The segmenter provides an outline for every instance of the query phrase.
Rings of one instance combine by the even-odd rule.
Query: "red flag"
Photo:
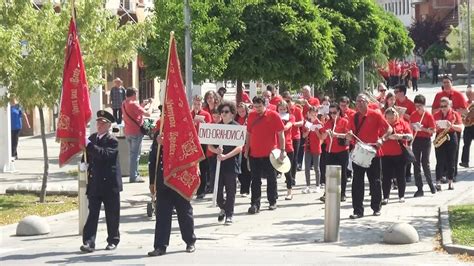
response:
[[[163,133],[164,138],[163,149],[163,163],[164,167],[163,172],[165,184],[190,201],[200,184],[200,179],[198,173],[198,163],[205,157],[198,139],[198,136],[191,117],[190,110],[186,97],[174,36],[172,36],[170,42],[169,60],[168,65],[165,98],[165,103],[163,107],[164,117]]]
[[[59,116],[56,134],[56,138],[60,143],[59,166],[61,167],[65,164],[75,155],[83,150],[85,145],[86,131],[86,125],[91,118],[92,111],[89,97],[89,93],[84,64],[82,58],[79,41],[77,35],[75,21],[71,19],[69,27],[66,56],[64,65],[61,102]]]

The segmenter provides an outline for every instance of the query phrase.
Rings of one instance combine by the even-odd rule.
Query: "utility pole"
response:
[[[467,85],[470,86],[471,86],[471,67],[472,63],[471,44],[471,6],[470,4],[471,0],[468,0],[467,3]]]
[[[191,33],[191,18],[189,2],[191,0],[184,0],[184,6],[185,28],[185,74],[186,88],[186,92],[188,101],[191,105],[193,94],[193,84],[192,61],[192,56]]]
[[[361,93],[365,91],[365,69],[364,60],[363,58],[360,64],[359,70],[360,70],[359,74],[360,92]]]

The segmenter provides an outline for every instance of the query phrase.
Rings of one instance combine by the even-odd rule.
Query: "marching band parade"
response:
[[[368,88],[363,80],[359,89],[326,90],[305,78],[289,84],[276,78],[271,83],[260,78],[256,89],[248,90],[241,79],[237,83],[235,95],[230,92],[235,86],[218,87],[186,91],[174,31],[170,35],[167,66],[157,105],[152,98],[142,99],[140,90],[134,87],[125,88],[120,77],[112,78],[111,108],[92,108],[85,68],[74,18],[70,22],[55,136],[59,146],[59,168],[75,158],[79,160],[79,228],[82,239],[79,249],[82,257],[94,252],[100,243],[104,243],[104,253],[110,253],[130,243],[120,227],[124,220],[135,222],[136,217],[124,217],[125,201],[133,208],[132,200],[123,198],[128,186],[143,189],[140,195],[151,199],[147,204],[147,216],[156,218],[147,232],[153,232],[153,241],[141,243],[151,248],[141,256],[155,257],[173,253],[173,221],[177,221],[181,238],[185,246],[182,252],[200,254],[199,222],[212,216],[213,226],[244,231],[243,220],[251,221],[280,213],[290,204],[295,206],[324,204],[325,214],[310,214],[321,218],[324,224],[334,222],[327,213],[337,208],[337,231],[341,221],[370,229],[371,223],[386,223],[391,207],[404,208],[412,201],[438,198],[461,190],[463,178],[458,169],[470,168],[471,145],[474,134],[474,92],[469,84],[465,93],[453,86],[452,75],[438,75],[439,59],[432,58],[433,84],[442,83],[441,87],[431,86],[436,93],[433,101],[423,93],[427,89],[419,84],[425,70],[419,68],[415,59],[389,59],[384,67],[372,62],[377,77]],[[102,204],[105,215],[106,238],[98,239],[103,235],[99,226]],[[200,215],[193,207],[210,204],[211,214]],[[17,158],[18,134],[15,130],[13,137],[12,155]],[[22,112],[17,108],[13,118],[21,120]],[[340,209],[346,209],[345,217],[340,217]],[[147,169],[140,168],[146,159]],[[295,221],[284,221],[285,227]],[[232,237],[223,233],[220,238]]]

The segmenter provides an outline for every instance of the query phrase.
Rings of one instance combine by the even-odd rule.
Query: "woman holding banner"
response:
[[[221,160],[217,197],[217,204],[220,208],[220,212],[218,216],[218,221],[221,222],[225,219],[225,225],[231,225],[233,221],[232,219],[234,211],[236,188],[236,179],[240,171],[240,154],[242,150],[242,146],[223,146],[223,148],[212,145],[208,145],[208,149],[217,155],[217,160]],[[222,120],[221,120],[220,124],[233,125],[239,125],[234,119],[236,112],[236,108],[233,102],[224,102],[218,106],[218,110],[221,115]],[[223,192],[225,186],[226,197],[224,200]]]

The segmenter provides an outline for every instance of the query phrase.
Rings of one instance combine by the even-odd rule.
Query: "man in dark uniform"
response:
[[[87,193],[89,204],[89,212],[83,233],[83,245],[79,248],[83,252],[89,253],[95,251],[95,241],[101,204],[104,203],[108,236],[106,250],[115,250],[119,242],[120,197],[120,191],[122,191],[122,183],[118,153],[118,140],[109,131],[111,127],[111,123],[115,122],[114,116],[106,111],[101,110],[97,112],[97,118],[96,122],[97,132],[86,139],[86,146],[88,169],[88,181],[86,195]]]
[[[149,158],[149,165],[150,191],[153,195],[156,191],[156,219],[154,243],[154,251],[148,252],[148,256],[160,256],[166,254],[166,249],[169,244],[171,229],[173,208],[176,209],[178,221],[183,241],[186,243],[186,252],[191,253],[195,251],[195,246],[196,238],[194,231],[193,209],[189,201],[164,184],[163,173],[163,157],[162,148],[161,144],[158,169],[156,169],[156,159],[158,147],[158,143],[162,143],[163,139],[159,132],[156,132]],[[160,128],[158,122],[156,128]]]

